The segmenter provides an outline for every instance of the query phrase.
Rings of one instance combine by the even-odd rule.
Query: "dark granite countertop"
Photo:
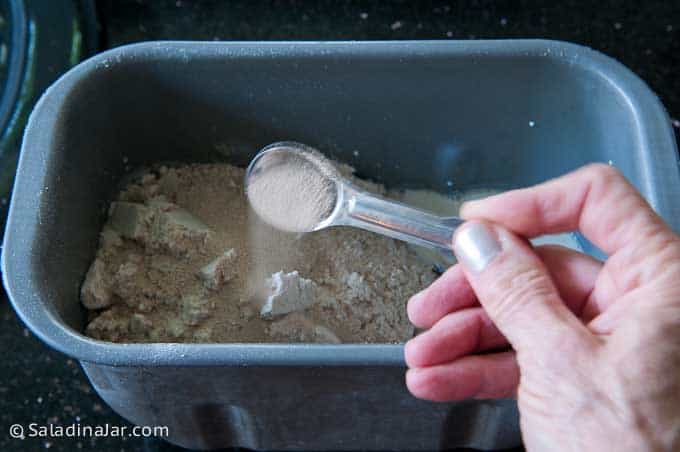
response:
[[[680,54],[680,3],[658,0],[644,2],[628,1],[498,1],[486,0],[451,2],[413,1],[372,2],[368,1],[270,1],[266,2],[176,1],[107,0],[98,2],[103,45],[109,47],[145,40],[169,39],[222,40],[276,40],[439,39],[542,38],[565,40],[589,46],[617,59],[637,73],[660,97],[673,119],[676,137],[680,137]],[[67,439],[17,440],[9,438],[8,429],[11,424],[46,423],[50,421],[63,424],[75,422],[92,425],[130,425],[107,407],[91,389],[78,363],[44,345],[22,325],[6,301],[0,304],[0,337],[5,358],[0,375],[0,449],[4,451],[23,450],[45,450],[153,451],[180,450],[156,439],[128,439],[104,438],[71,440]]]

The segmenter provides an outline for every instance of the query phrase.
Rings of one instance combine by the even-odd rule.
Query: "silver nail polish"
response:
[[[501,245],[486,225],[482,223],[475,222],[465,226],[456,234],[453,246],[456,256],[467,268],[480,273],[501,251]]]

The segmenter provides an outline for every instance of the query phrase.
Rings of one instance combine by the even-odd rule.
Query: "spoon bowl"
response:
[[[341,186],[344,180],[334,166],[324,156],[314,149],[299,143],[289,142],[278,142],[265,147],[256,155],[247,168],[244,185],[248,198],[253,209],[264,221],[277,228],[291,232],[308,232],[322,228],[331,223],[331,218],[339,205],[338,200],[342,193]]]

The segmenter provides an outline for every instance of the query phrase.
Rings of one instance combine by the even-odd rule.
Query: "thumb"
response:
[[[546,268],[527,241],[498,225],[475,221],[470,221],[461,226],[454,236],[453,245],[454,251],[475,294],[494,323],[518,352],[553,350],[567,334],[582,334],[586,332],[585,327],[571,312],[562,300]]]

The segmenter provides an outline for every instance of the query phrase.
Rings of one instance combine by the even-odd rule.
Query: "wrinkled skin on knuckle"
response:
[[[600,358],[608,372],[607,379],[608,383],[607,388],[616,404],[625,422],[646,437],[653,438],[669,446],[680,440],[680,433],[676,424],[680,416],[680,335],[680,309],[677,303],[660,306],[647,306],[643,302],[632,306],[629,315],[620,325],[607,344],[606,350]]]
[[[674,304],[659,304],[649,305],[642,301],[631,306],[630,311],[612,336],[608,344],[609,350],[608,357],[619,375],[632,382],[636,380],[643,381],[660,381],[667,375],[673,375],[673,381],[677,380],[680,386],[680,379],[676,379],[680,372],[680,306],[677,299]],[[680,391],[678,396],[680,400]]]
[[[629,423],[622,429],[624,422],[618,405],[611,396],[611,379],[602,373],[597,357],[598,350],[589,352],[580,348],[578,341],[565,341],[564,345],[553,351],[555,358],[535,365],[526,370],[522,369],[522,378],[518,395],[518,401],[526,431],[531,432],[531,437],[526,438],[528,449],[543,450],[559,441],[566,442],[562,445],[567,450],[611,450],[601,440],[604,431],[617,434],[625,433]]]
[[[531,207],[531,214],[527,216],[527,221],[531,222],[533,218],[542,218],[547,219],[555,217],[562,217],[561,213],[565,207],[569,205],[568,199],[570,195],[569,193],[556,193],[551,196],[542,197],[542,196],[534,198]],[[535,234],[541,234],[543,231],[536,229],[532,231]],[[577,227],[575,218],[571,227]]]
[[[656,287],[654,294],[650,294],[645,302],[663,303],[667,302],[680,301],[680,240],[673,234],[666,234],[648,242],[641,246],[630,246],[620,251],[608,259],[603,270],[608,275],[614,286],[616,291],[612,296],[620,296],[641,287]]]
[[[659,233],[654,239],[649,241],[647,248],[640,253],[639,259],[642,270],[646,270],[643,275],[645,282],[667,275],[671,275],[675,279],[680,279],[680,238],[676,235],[672,233],[667,233]]]
[[[531,310],[532,303],[539,302],[546,297],[554,296],[555,291],[551,282],[543,271],[539,268],[527,267],[525,268],[515,268],[512,273],[498,277],[492,287],[492,296],[495,301],[493,304],[494,316],[500,322],[509,321],[522,310]]]
[[[624,182],[626,179],[618,169],[610,165],[603,163],[592,163],[585,166],[584,170],[588,175],[588,179],[596,183],[600,183],[604,187],[610,187]]]
[[[585,366],[591,366],[587,358],[590,354],[594,345],[585,338],[575,333],[566,327],[561,330],[552,333],[551,352],[546,354],[544,360],[543,364],[547,367],[558,370],[562,372],[566,370],[572,373],[576,369],[581,369]]]
[[[654,305],[658,310],[668,309],[672,312],[666,320],[675,319],[680,311],[680,263],[675,263],[666,267],[657,277],[654,282],[648,285],[650,291],[656,295],[646,297],[646,305]],[[679,331],[670,337],[678,338]]]
[[[640,205],[641,198],[617,169],[605,164],[598,163],[589,165],[584,168],[586,188],[583,201],[587,201],[592,207],[591,211],[585,210],[583,213],[590,217],[593,223],[602,219],[602,213],[600,209],[608,205],[620,211],[634,212],[629,207]],[[613,222],[602,222],[600,226],[600,233],[604,235],[615,233],[620,224]]]
[[[576,333],[572,329],[565,327],[544,336],[537,336],[536,340],[540,342],[541,347],[529,348],[517,353],[518,363],[535,386],[547,388],[546,392],[554,391],[553,385],[559,381],[564,382],[568,385],[574,382],[579,382],[571,388],[578,393],[572,392],[572,396],[580,395],[588,386],[594,364],[592,358],[600,344]],[[544,347],[545,343],[550,343],[549,347]]]

